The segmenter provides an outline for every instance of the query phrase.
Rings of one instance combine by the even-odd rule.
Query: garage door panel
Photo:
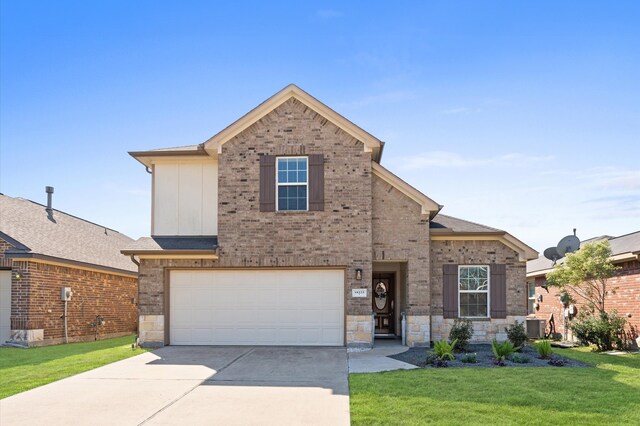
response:
[[[296,270],[246,271],[172,271],[170,285],[170,332],[172,344],[202,344],[219,345],[230,344],[299,345],[344,345],[344,272],[339,270]]]

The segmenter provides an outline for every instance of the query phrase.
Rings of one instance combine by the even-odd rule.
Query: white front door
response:
[[[299,345],[344,346],[344,270],[277,270],[232,270],[206,271],[190,270],[170,271],[170,343],[174,345]]]
[[[5,271],[3,269],[0,273],[0,344],[5,343],[10,337],[10,327],[11,305],[11,271]]]

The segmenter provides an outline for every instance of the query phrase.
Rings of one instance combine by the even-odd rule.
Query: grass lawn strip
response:
[[[368,374],[350,374],[351,414],[352,423],[356,425],[383,424],[511,424],[530,425],[553,424],[640,424],[640,354],[614,355],[590,353],[588,348],[555,350],[559,355],[593,365],[597,368],[528,368],[516,367],[492,368],[424,369]]]
[[[9,347],[0,347],[0,399],[55,381],[142,353],[142,349],[131,350],[131,344],[134,340],[134,336],[126,336],[117,338],[98,341],[22,349]]]

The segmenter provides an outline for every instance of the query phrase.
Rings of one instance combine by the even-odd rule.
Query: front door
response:
[[[373,275],[372,292],[372,307],[375,314],[375,334],[379,335],[394,334],[395,330],[394,294],[395,290],[394,281],[394,274],[390,273],[378,273]]]

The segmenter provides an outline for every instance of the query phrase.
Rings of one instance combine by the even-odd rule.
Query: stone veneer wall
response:
[[[447,338],[454,319],[443,319],[443,265],[447,263],[477,265],[506,264],[507,298],[507,319],[473,320],[474,331],[473,342],[487,342],[495,338],[505,340],[504,327],[517,321],[524,321],[527,309],[526,278],[526,263],[519,260],[518,253],[498,241],[482,240],[437,240],[431,242],[431,290],[432,300],[431,341]]]
[[[140,315],[164,315],[164,269],[179,264],[191,267],[308,267],[339,266],[346,267],[346,285],[345,289],[347,322],[349,328],[349,316],[371,316],[371,298],[351,298],[351,289],[370,285],[372,278],[372,240],[371,217],[372,206],[371,173],[371,153],[365,152],[363,143],[355,139],[297,100],[291,98],[223,146],[219,159],[218,194],[218,221],[219,261],[142,260],[140,270]],[[259,212],[259,155],[303,155],[324,154],[324,211],[286,212]],[[355,269],[363,269],[362,281],[355,280]]]

